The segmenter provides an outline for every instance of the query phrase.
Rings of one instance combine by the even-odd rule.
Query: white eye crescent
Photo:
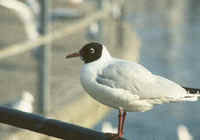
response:
[[[94,48],[90,48],[90,53],[95,53],[95,49]]]

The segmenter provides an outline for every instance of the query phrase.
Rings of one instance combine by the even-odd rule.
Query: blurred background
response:
[[[92,41],[99,41],[106,45],[113,56],[138,62],[142,64],[153,73],[163,76],[180,84],[186,86],[200,88],[199,79],[200,66],[199,62],[200,58],[199,52],[200,20],[200,1],[198,0],[129,0],[19,0],[0,0],[0,92],[0,105],[15,108],[26,112],[30,112],[44,115],[49,117],[105,132],[116,132],[118,111],[113,110],[95,101],[85,93],[79,82],[80,70],[82,63],[79,59],[65,60],[64,56],[69,53],[77,50],[86,43]],[[136,112],[128,113],[127,120],[125,126],[125,137],[130,140],[136,139],[141,140],[200,140],[200,102],[191,102],[189,103],[180,103],[156,106],[154,110],[143,113]],[[37,139],[56,139],[9,126],[0,124],[0,139],[8,140]]]

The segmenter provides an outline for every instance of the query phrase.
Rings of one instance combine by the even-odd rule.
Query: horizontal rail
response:
[[[10,109],[6,107],[1,107],[0,105],[0,123],[2,123],[15,126],[21,128],[26,129],[43,134],[44,134],[58,138],[70,140],[111,140],[113,136],[99,132],[86,128],[85,128],[57,120],[46,118],[42,116],[29,113],[27,113],[13,109]],[[117,140],[124,140],[126,139],[120,138],[116,139]]]
[[[0,0],[0,5],[4,6],[5,7],[14,11],[15,13],[20,19],[23,23],[25,27],[25,29],[27,33],[27,35],[30,40],[34,40],[37,39],[37,38],[39,34],[37,31],[37,26],[35,18],[33,12],[28,5],[23,2],[16,0]]]
[[[2,47],[6,49],[1,49],[0,52],[0,59],[6,58],[7,57],[12,56],[29,51],[30,50],[38,47],[43,44],[47,44],[50,43],[50,42],[58,39],[76,32],[88,26],[93,22],[100,19],[103,19],[109,16],[109,14],[111,11],[112,7],[109,5],[108,5],[102,10],[95,13],[84,19],[64,28],[60,29],[59,30],[50,32],[48,35],[44,36],[40,36],[34,41],[28,41],[10,46]]]

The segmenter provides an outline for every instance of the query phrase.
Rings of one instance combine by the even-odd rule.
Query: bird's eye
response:
[[[95,53],[95,49],[94,48],[90,48],[90,53]]]

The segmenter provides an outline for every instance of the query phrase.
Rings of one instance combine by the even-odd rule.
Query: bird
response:
[[[182,124],[178,126],[177,130],[178,140],[193,140],[193,137],[192,136],[188,130],[188,129],[184,124],[183,126]]]
[[[24,91],[20,100],[14,104],[13,108],[19,110],[23,111],[24,112],[33,113],[34,111],[34,100],[35,100],[33,96],[30,92],[26,91]]]
[[[78,57],[84,62],[80,72],[80,80],[81,84],[87,93],[92,97],[98,101],[103,104],[119,110],[118,127],[118,131],[115,138],[122,138],[124,133],[123,130],[127,112],[144,112],[153,109],[154,106],[161,104],[176,102],[197,101],[200,96],[199,94],[195,94],[194,92],[199,93],[200,89],[191,88],[182,86],[168,79],[158,75],[155,75],[142,65],[138,63],[131,61],[116,58],[111,56],[111,55],[104,44],[97,42],[90,42],[82,46],[80,50],[65,56],[66,59]],[[189,94],[191,90],[192,94]]]
[[[31,113],[34,112],[34,100],[35,100],[33,96],[30,92],[26,91],[23,91],[22,95],[16,100],[10,102],[5,104],[2,104],[2,106],[3,106],[19,110],[25,112]]]
[[[112,126],[111,122],[106,122],[108,121],[104,122],[103,121],[102,128],[102,132],[117,132],[117,128],[116,128]]]
[[[0,104],[2,106],[6,107],[11,108],[25,112],[32,113],[34,112],[34,103],[35,99],[33,95],[28,91],[23,91],[20,97],[15,100],[2,104]],[[13,135],[11,134],[14,134],[20,130],[15,127],[13,127],[6,125],[0,125],[0,136],[1,138],[10,139],[14,139]]]

